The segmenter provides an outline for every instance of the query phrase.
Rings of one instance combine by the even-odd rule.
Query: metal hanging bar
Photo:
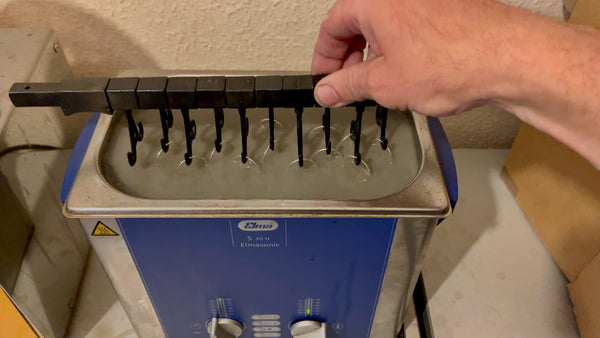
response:
[[[226,78],[223,76],[206,76],[197,78],[196,92],[198,108],[213,108],[214,112],[215,126],[215,139],[214,143],[216,152],[220,152],[222,148],[222,129],[224,125],[224,114],[223,109],[226,105],[225,90],[225,84]]]
[[[131,147],[131,151],[127,153],[128,162],[132,167],[136,163],[137,155],[136,146],[138,142],[142,141],[144,135],[143,126],[141,122],[136,125],[132,115],[132,110],[130,109],[125,110],[126,117],[128,124],[129,135]]]
[[[379,127],[380,125],[380,136],[381,146],[383,150],[386,150],[388,145],[388,141],[386,137],[386,132],[388,112],[388,109],[378,105],[376,111],[376,122]]]
[[[331,134],[331,109],[329,108],[325,108],[324,113],[322,116],[322,122],[324,130],[325,136],[325,140],[326,154],[330,156],[331,152],[332,146],[330,138]]]
[[[192,162],[192,142],[196,136],[196,125],[195,121],[190,119],[189,110],[197,107],[196,89],[197,81],[197,77],[172,77],[168,79],[166,89],[167,101],[170,108],[180,109],[183,117],[184,123],[186,142],[186,152],[184,155],[185,164],[189,166]]]
[[[354,142],[354,161],[356,165],[360,165],[362,160],[360,150],[360,141],[362,125],[362,117],[365,107],[361,104],[357,104],[355,110],[356,108],[356,119],[352,121],[350,129],[351,137]]]
[[[255,103],[254,91],[255,89],[255,78],[250,76],[245,76],[243,77],[233,77],[227,78],[225,84],[226,102],[228,107],[237,108],[239,113],[241,130],[242,146],[241,158],[242,163],[246,163],[248,154],[247,145],[247,141],[249,122],[246,116],[246,108],[254,107]]]
[[[167,108],[160,108],[159,110],[163,137],[160,141],[161,145],[161,149],[166,153],[169,149],[169,130],[173,124],[173,115],[171,110]]]
[[[255,84],[256,102],[257,107],[268,107],[269,144],[269,149],[273,151],[275,148],[275,134],[274,130],[275,124],[274,111],[274,107],[278,107],[284,105],[283,88],[283,76],[257,76]]]

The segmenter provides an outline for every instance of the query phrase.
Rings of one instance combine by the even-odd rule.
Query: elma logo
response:
[[[245,220],[238,223],[238,228],[244,231],[272,231],[278,229],[278,223],[273,220]]]

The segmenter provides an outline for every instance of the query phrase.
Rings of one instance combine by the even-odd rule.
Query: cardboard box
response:
[[[510,179],[510,187],[521,208],[556,261],[570,281],[574,281],[600,250],[600,173],[585,159],[550,136],[524,124],[516,138],[505,164],[505,180]]]
[[[575,281],[568,286],[570,295],[573,300],[575,312],[580,330],[583,337],[600,337],[600,253],[594,259],[581,273]]]
[[[600,29],[600,1],[596,0],[577,0],[574,8],[569,19],[569,22],[594,27],[597,29]]]
[[[31,338],[36,338],[40,336],[36,329],[31,324],[27,318],[23,314],[12,300],[8,294],[0,284],[0,324],[0,337]]]
[[[582,337],[600,337],[600,173],[583,158],[551,137],[536,130],[528,125],[523,125],[509,154],[503,173],[505,181],[513,193],[521,208],[559,266],[572,283],[568,286],[578,324]]]
[[[550,136],[539,131],[528,125],[523,125],[512,147],[504,168],[503,175],[506,182],[526,216],[562,270],[571,282],[568,287],[580,331],[582,337],[600,337],[600,171],[596,170],[588,161]],[[600,0],[578,0],[569,21],[574,23],[588,25],[600,29]]]

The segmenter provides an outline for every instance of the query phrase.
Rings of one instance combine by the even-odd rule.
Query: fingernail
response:
[[[339,103],[341,99],[338,94],[332,86],[326,85],[322,85],[317,87],[316,92],[316,99],[320,105],[328,107],[333,106]]]

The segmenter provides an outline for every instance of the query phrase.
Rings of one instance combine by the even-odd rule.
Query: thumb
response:
[[[375,71],[379,67],[380,59],[374,59],[369,61],[360,62],[332,73],[325,77],[317,83],[314,92],[315,99],[321,106],[328,107],[338,107],[347,105],[354,102],[367,100],[372,98],[370,78],[371,80]]]

